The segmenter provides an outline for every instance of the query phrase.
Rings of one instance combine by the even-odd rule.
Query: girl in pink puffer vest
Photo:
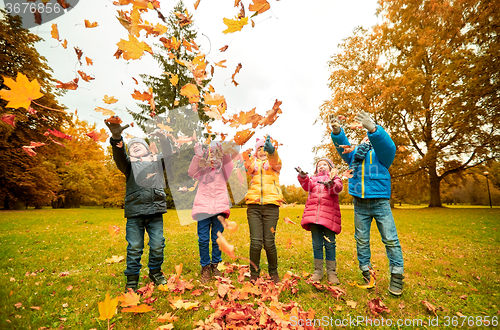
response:
[[[325,252],[328,280],[334,284],[339,284],[336,269],[336,243],[335,236],[341,232],[341,216],[338,195],[343,190],[343,185],[341,179],[337,175],[337,170],[331,160],[322,157],[316,164],[314,175],[310,177],[298,167],[297,171],[299,171],[298,179],[303,189],[309,193],[306,203],[301,223],[302,227],[306,230],[311,231],[314,259],[314,271],[311,281],[320,281],[323,277],[323,247]]]
[[[218,263],[222,261],[221,255],[221,251],[216,241],[218,237],[217,232],[223,233],[226,221],[230,214],[230,202],[226,183],[232,172],[234,165],[230,154],[224,155],[220,147],[203,150],[202,144],[198,143],[194,146],[195,154],[189,167],[188,172],[189,176],[198,181],[197,189],[192,210],[192,218],[197,221],[197,228],[201,268],[200,283],[206,283],[210,280],[212,276],[222,276],[217,267]],[[212,241],[212,255],[210,258],[210,241]]]

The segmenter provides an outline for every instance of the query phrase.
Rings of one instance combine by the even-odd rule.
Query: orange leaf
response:
[[[118,297],[118,301],[121,301],[121,307],[136,306],[137,306],[140,300],[140,295],[136,294],[133,290],[129,288],[129,292],[125,293]]]
[[[191,84],[193,83],[188,83],[181,88],[181,90],[180,94],[184,96],[188,97],[190,103],[197,103],[199,99],[199,92],[196,86],[197,85]]]
[[[103,129],[102,128],[99,132],[93,131],[89,133],[85,134],[94,140],[96,142],[106,142],[106,141],[109,136],[107,132]]]
[[[64,39],[64,40],[61,45],[63,45],[61,46],[65,49],[67,49],[67,45],[68,43],[66,39]]]
[[[88,75],[83,72],[83,71],[80,70],[76,71],[78,72],[84,81],[89,82],[91,81],[89,80],[94,80],[95,78]]]
[[[118,298],[110,299],[108,292],[107,294],[106,292],[105,300],[102,302],[98,302],[98,307],[100,315],[99,318],[101,320],[111,319],[116,313],[117,306],[118,302]]]
[[[253,0],[253,3],[249,5],[249,10],[252,11],[256,12],[259,14],[260,14],[270,9],[270,7],[269,3],[265,0]]]
[[[103,101],[107,104],[113,104],[117,102],[119,100],[117,99],[113,96],[111,96],[105,95],[103,99]]]
[[[224,103],[225,101],[225,97],[219,94],[205,94],[204,97],[204,103],[208,105],[212,105],[216,106]]]
[[[83,56],[83,51],[77,47],[74,47],[75,53],[77,54],[77,58],[81,65],[80,59],[81,61],[81,57]]]
[[[219,49],[220,52],[224,52],[228,49],[228,45],[225,46]]]
[[[163,125],[165,124],[158,123],[157,126],[158,127],[168,132],[173,132],[173,130],[167,125]]]
[[[85,57],[85,58],[87,65],[87,66],[92,65],[93,65],[93,63],[92,59],[91,59],[87,57]]]
[[[292,246],[292,242],[290,238],[288,238],[286,246],[286,249],[290,249]]]
[[[171,314],[170,312],[166,312],[166,313],[162,315],[157,318],[157,322],[173,322],[178,320],[178,317]]]
[[[182,262],[181,264],[175,266],[176,276],[178,278],[180,277],[182,270],[183,266]]]
[[[223,31],[224,34],[236,32],[241,30],[244,26],[248,24],[248,17],[244,17],[240,19],[237,18],[235,19],[222,18],[224,23],[227,27],[227,29]]]
[[[121,230],[121,228],[115,225],[110,225],[108,228],[108,230],[111,236],[116,236]]]
[[[78,88],[78,84],[79,78],[76,78],[71,81],[67,83],[62,83],[61,81],[57,80],[58,85],[57,83],[56,87],[59,88],[71,90],[75,90]]]
[[[170,81],[172,85],[176,86],[178,83],[178,75],[176,75],[178,74],[174,75],[168,80]]]
[[[59,36],[59,34],[57,24],[52,24],[51,33],[51,37],[59,41],[60,41]]]
[[[96,22],[92,22],[92,23],[86,19],[84,21],[86,29],[87,28],[93,28],[98,26],[98,23]]]
[[[349,124],[349,128],[352,129],[359,129],[363,128],[363,125],[357,122],[352,122],[354,123]]]
[[[275,122],[278,117],[278,113],[282,113],[280,106],[282,102],[277,100],[276,101],[271,110],[267,111],[265,117],[262,118],[259,122],[260,125],[265,126],[271,125]]]
[[[229,244],[222,234],[220,232],[216,232],[218,237],[216,241],[218,245],[220,250],[225,253],[234,260],[236,257],[234,253],[234,245]]]
[[[152,311],[154,309],[150,306],[145,304],[142,304],[138,306],[134,306],[122,309],[121,312],[128,312],[143,313]]]
[[[35,78],[30,82],[27,77],[18,71],[16,81],[8,77],[4,77],[4,84],[11,89],[9,90],[0,90],[0,97],[7,101],[8,101],[6,107],[11,108],[18,108],[23,107],[28,109],[32,101],[41,97],[45,94],[40,93],[40,86],[37,80]]]
[[[284,217],[284,222],[286,223],[293,224],[297,224],[291,220],[287,217]]]
[[[152,54],[152,51],[149,45],[144,42],[139,42],[138,39],[131,35],[129,35],[129,41],[121,39],[117,44],[118,48],[122,51],[123,58],[126,60],[134,59],[138,59],[142,57],[144,52],[146,51]]]
[[[247,130],[240,131],[236,133],[233,139],[236,144],[242,146],[255,134],[255,132],[250,130],[251,129],[245,129]]]
[[[200,0],[197,0],[194,5],[195,11],[198,7],[200,2]]]
[[[231,233],[232,233],[236,232],[238,228],[238,224],[236,222],[232,221],[229,221],[228,219],[227,223],[227,227],[226,229]]]
[[[142,93],[134,89],[134,93],[132,94],[131,94],[134,99],[142,101],[148,101],[152,99],[153,97],[153,95],[151,93],[147,92],[142,92]]]
[[[252,123],[252,128],[257,128],[258,124],[262,118],[260,115],[255,113],[256,108],[253,108],[253,109],[247,112],[245,112],[241,111],[238,115],[233,115],[233,116],[229,122],[231,127],[238,127],[241,125],[245,125],[249,123]]]
[[[239,71],[240,71],[242,67],[241,63],[239,63],[236,68],[235,71],[232,76],[232,80],[233,84],[235,84],[236,87],[238,84],[235,80],[234,82],[234,78],[237,73],[239,73]]]
[[[227,68],[228,67],[223,64],[227,61],[225,60],[221,60],[223,61],[220,61],[216,63],[214,63],[215,65],[223,68]]]
[[[435,315],[437,315],[436,312],[436,308],[432,304],[425,300],[420,301],[427,307],[427,309]]]
[[[114,116],[115,114],[115,112],[111,110],[104,108],[100,107],[96,107],[93,111],[100,112],[105,116]],[[109,120],[108,122],[110,122]]]
[[[111,123],[117,124],[121,124],[122,122],[121,118],[120,118],[117,116],[111,116],[110,118],[106,119],[106,122]]]

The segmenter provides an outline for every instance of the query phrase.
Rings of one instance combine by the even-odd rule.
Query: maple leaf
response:
[[[172,85],[176,86],[178,83],[179,79],[177,74],[175,75],[174,75],[168,80],[170,81]]]
[[[234,245],[229,244],[222,234],[220,232],[216,232],[218,237],[216,241],[218,245],[220,250],[225,253],[234,260],[236,259],[236,257],[234,253]]]
[[[75,53],[77,54],[77,58],[80,63],[81,66],[81,58],[83,55],[83,51],[77,47],[74,47]]]
[[[266,115],[259,122],[260,125],[265,126],[271,125],[275,122],[278,117],[278,114],[282,113],[280,106],[283,102],[276,100],[274,104],[272,109],[266,112]]]
[[[65,134],[65,133],[58,131],[54,129],[48,129],[47,132],[57,137],[69,140],[73,139],[72,138],[71,136]]]
[[[287,217],[284,217],[284,222],[286,223],[293,224],[297,224],[291,220]]]
[[[134,89],[134,93],[132,94],[131,94],[134,99],[142,101],[147,101],[147,102],[153,98],[152,91],[150,88],[150,92],[142,92],[142,93],[137,90]]]
[[[382,302],[380,298],[374,298],[368,302],[368,306],[371,312],[376,316],[380,315],[378,314],[384,312],[390,313],[391,312],[386,305]]]
[[[145,51],[146,51],[152,54],[152,51],[149,45],[142,41],[140,43],[137,38],[129,34],[129,41],[122,39],[116,44],[121,52],[122,50],[122,55],[125,60],[138,59],[142,57]]]
[[[233,139],[234,142],[238,145],[243,146],[255,133],[256,132],[249,130],[251,129],[245,129],[247,130],[240,131],[236,133]]]
[[[178,317],[171,314],[170,312],[166,312],[166,313],[162,315],[157,318],[157,322],[173,322],[178,320]]]
[[[181,90],[180,94],[184,96],[188,97],[190,103],[196,103],[199,101],[200,95],[199,97],[199,92],[196,86],[197,85],[191,84],[193,83],[188,83],[181,88]]]
[[[24,146],[22,147],[25,152],[29,154],[28,155],[32,156],[36,156],[36,152],[33,149],[35,148],[31,146]]]
[[[223,96],[219,94],[205,94],[204,97],[204,103],[208,105],[211,105],[216,106],[224,103],[225,101],[226,103],[224,96]]]
[[[236,31],[241,31],[242,27],[248,24],[248,17],[244,17],[240,19],[237,19],[239,18],[233,19],[223,18],[223,22],[227,27],[227,29],[223,31],[224,34],[238,32]]]
[[[120,311],[123,312],[129,312],[140,313],[144,313],[152,311],[154,309],[150,306],[145,304],[141,304],[141,305],[124,308]]]
[[[13,114],[3,114],[1,118],[1,120],[8,124],[9,125],[13,127],[15,127],[15,121],[14,123],[15,115]]]
[[[114,116],[115,114],[115,112],[111,110],[104,108],[100,107],[96,107],[93,111],[100,112],[105,116]]]
[[[226,68],[228,67],[223,64],[227,61],[225,60],[221,60],[223,61],[220,61],[213,64],[222,68]]]
[[[71,90],[75,90],[78,88],[78,84],[79,78],[76,78],[71,81],[66,83],[62,83],[61,81],[57,80],[57,84],[56,87],[59,88]]]
[[[93,131],[89,133],[86,133],[86,135],[93,139],[96,142],[106,142],[109,136],[105,129],[102,128],[99,132]]]
[[[28,78],[24,75],[18,71],[16,80],[4,76],[4,85],[10,88],[10,90],[0,90],[0,97],[7,101],[8,101],[6,107],[11,108],[18,108],[22,107],[28,109],[32,101],[45,96],[40,91],[40,86],[37,80],[35,78],[30,82]]]
[[[105,95],[103,99],[104,103],[109,104],[113,104],[117,102],[119,100],[117,99],[113,96],[111,96]]]
[[[88,58],[90,57],[85,57],[86,62],[87,66],[92,65],[93,65],[93,63],[92,59]]]
[[[77,71],[84,81],[89,82],[91,81],[89,80],[94,80],[95,78],[88,75],[82,71],[80,70]]]
[[[84,22],[86,28],[93,28],[98,26],[98,23],[96,22],[92,22],[92,24],[89,20],[85,19]]]
[[[186,25],[188,25],[192,23],[191,17],[187,12],[187,10],[185,11],[186,15],[185,15],[182,13],[178,12],[174,12],[174,13],[177,17],[179,21],[178,22],[181,28]]]
[[[106,261],[108,263],[118,263],[124,260],[124,257],[122,256],[117,256],[113,255],[111,258],[107,258]]]
[[[51,29],[51,37],[59,41],[60,41],[59,36],[59,34],[57,24],[52,24]]]
[[[265,0],[253,0],[253,4],[252,2],[249,6],[249,10],[252,11],[256,12],[256,14],[260,14],[270,9],[270,7],[269,3]]]
[[[140,300],[140,295],[136,294],[130,287],[128,293],[124,293],[116,299],[121,302],[120,306],[123,307],[133,306],[137,306]]]
[[[169,299],[169,300],[173,309],[179,309],[184,308],[185,310],[189,310],[195,308],[199,306],[199,302],[197,301],[193,302],[185,301],[180,297],[175,297],[171,299]]]
[[[98,302],[98,307],[100,315],[98,319],[103,320],[108,320],[112,318],[116,313],[118,301],[118,298],[110,299],[109,294],[110,293],[106,293],[105,300],[102,302]]]

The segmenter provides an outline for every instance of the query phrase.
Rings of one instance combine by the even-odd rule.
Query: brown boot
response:
[[[271,280],[276,284],[278,284],[280,282],[280,278],[278,273],[273,273],[275,274],[270,274]]]
[[[328,281],[332,283],[333,284],[339,284],[340,282],[338,278],[337,279],[336,265],[336,261],[334,260],[326,260],[326,266],[328,278]]]
[[[221,272],[219,271],[217,267],[218,267],[218,263],[213,263],[212,262],[211,267],[212,276],[222,276]]]
[[[203,266],[201,270],[200,281],[200,283],[204,284],[208,283],[211,279],[211,265],[209,264],[210,265]]]
[[[320,281],[323,277],[323,259],[314,259],[314,272],[312,276],[311,277],[311,281],[315,281],[313,282]]]

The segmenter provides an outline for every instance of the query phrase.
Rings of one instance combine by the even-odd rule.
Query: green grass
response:
[[[351,286],[347,282],[362,282],[357,265],[353,223],[353,210],[348,207],[342,209],[343,229],[337,240],[338,275],[341,281],[340,287],[348,293],[344,298],[336,301],[328,291],[319,291],[300,279],[296,295],[286,291],[280,295],[280,301],[286,303],[291,300],[299,303],[303,310],[315,309],[315,318],[327,317],[338,320],[360,317],[372,317],[366,303],[373,298],[381,298],[391,312],[382,314],[384,319],[423,320],[431,328],[430,318],[435,318],[420,301],[426,300],[435,306],[442,326],[446,316],[452,318],[460,313],[466,316],[483,317],[500,317],[500,261],[500,246],[498,231],[500,224],[500,208],[393,209],[405,260],[405,293],[397,299],[388,293],[388,261],[376,227],[372,225],[372,260],[378,279],[377,290],[366,290]],[[98,320],[98,302],[103,301],[107,292],[113,298],[123,291],[125,279],[123,275],[124,263],[108,265],[104,260],[114,255],[126,256],[125,223],[122,209],[83,208],[63,210],[0,211],[0,329],[107,329],[107,322]],[[312,272],[313,260],[310,234],[297,225],[285,224],[282,220],[286,215],[299,225],[303,207],[281,209],[281,217],[276,233],[280,276],[290,271],[300,276],[304,272]],[[210,307],[211,296],[206,292],[201,296],[193,298],[188,290],[181,296],[185,299],[198,300],[202,303],[200,309],[173,311],[167,298],[173,294],[156,290],[152,296],[159,299],[152,304],[154,311],[142,314],[119,313],[113,317],[114,329],[156,329],[160,324],[156,320],[157,316],[170,311],[180,318],[174,323],[175,329],[192,329],[194,322],[204,319],[215,310]],[[182,277],[186,280],[199,278],[199,266],[196,225],[180,226],[175,212],[169,212],[163,217],[166,241],[164,271],[168,275],[174,274],[176,265],[183,263]],[[228,241],[236,246],[236,255],[248,257],[249,237],[246,221],[246,209],[233,209],[230,219],[240,224],[237,232],[224,234]],[[109,225],[118,225],[122,230],[119,235],[112,237],[108,232]],[[261,263],[263,274],[267,271],[264,252]],[[356,308],[349,307],[346,301],[356,301]],[[236,274],[231,274],[232,283],[237,287]],[[143,256],[143,265],[147,263],[147,248]],[[223,255],[224,262],[233,263],[231,259]],[[293,247],[286,248],[289,238]],[[149,279],[142,279],[143,284],[149,283]],[[143,269],[141,275],[147,275],[147,270]]]

